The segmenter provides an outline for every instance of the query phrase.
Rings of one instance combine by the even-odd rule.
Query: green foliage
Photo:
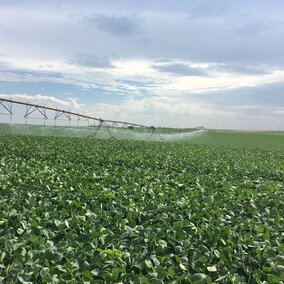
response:
[[[131,141],[98,140],[73,138],[15,136],[0,136],[0,272],[0,282],[7,283],[280,283],[284,281],[284,247],[283,243],[284,213],[284,154],[280,151],[212,145],[196,145]]]

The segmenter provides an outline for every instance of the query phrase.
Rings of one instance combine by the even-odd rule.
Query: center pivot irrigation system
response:
[[[4,113],[0,113],[2,115],[6,115],[10,116],[10,125],[12,121],[14,105],[19,105],[25,107],[25,112],[24,116],[25,120],[25,125],[29,124],[28,123],[28,119],[32,119],[31,114],[37,113],[43,121],[43,126],[46,126],[46,120],[49,120],[48,116],[47,111],[52,111],[53,115],[54,124],[55,128],[58,120],[63,118],[69,122],[69,128],[72,120],[77,120],[77,128],[80,120],[84,120],[88,122],[88,127],[93,127],[95,130],[93,134],[88,136],[94,138],[97,134],[100,129],[105,128],[111,139],[116,139],[116,138],[111,131],[111,128],[129,128],[127,129],[142,128],[150,131],[150,136],[146,139],[150,139],[155,133],[162,141],[163,139],[160,135],[157,130],[154,126],[147,126],[140,124],[133,123],[122,121],[112,120],[108,120],[94,117],[82,114],[51,107],[35,104],[25,102],[17,101],[10,99],[0,98],[0,106],[4,109]]]

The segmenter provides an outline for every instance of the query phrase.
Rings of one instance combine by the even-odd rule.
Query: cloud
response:
[[[117,104],[107,103],[101,103],[89,106],[93,113],[97,113],[101,117],[109,119],[117,119],[125,121],[133,121],[148,125],[176,127],[195,127],[199,125],[203,125],[207,128],[250,129],[279,129],[284,123],[283,108],[267,105],[252,105],[247,106],[241,105],[218,105],[217,103],[199,100],[194,97],[186,96],[173,97],[164,95],[166,96],[157,96],[133,98],[128,98]]]
[[[226,90],[221,90],[213,92],[205,92],[196,94],[190,97],[195,102],[200,102],[205,103],[212,106],[212,108],[216,108],[223,109],[221,108],[232,109],[242,112],[246,110],[251,111],[258,111],[266,110],[271,112],[279,107],[284,105],[284,98],[283,94],[284,82],[276,83],[267,84],[251,87],[246,87],[234,89]]]
[[[284,115],[284,108],[278,108],[274,110],[273,113],[281,115],[281,116]]]
[[[102,89],[112,93],[113,99],[117,96],[144,96],[148,94],[164,96],[165,95],[176,96],[180,94],[202,94],[207,92],[226,91],[248,87],[255,87],[284,81],[284,70],[270,70],[261,66],[243,66],[239,63],[209,64],[196,63],[188,62],[182,63],[172,60],[171,63],[157,63],[154,59],[153,61],[140,59],[124,60],[112,60],[112,68],[92,68],[70,63],[66,63],[62,64],[58,63],[48,67],[40,62],[36,63],[32,62],[38,70],[34,71],[34,67],[30,70],[21,69],[23,64],[18,62],[18,68],[11,65],[7,71],[5,68],[0,69],[2,81],[11,82],[44,82],[66,84],[80,87],[85,89],[94,90]],[[59,67],[61,72],[52,72]],[[37,66],[45,66],[42,68]]]
[[[22,102],[27,102],[40,105],[45,105],[51,107],[59,108],[64,108],[64,110],[67,110],[80,111],[84,105],[77,102],[77,100],[73,98],[69,98],[66,100],[62,100],[52,96],[48,96],[37,94],[39,95],[18,94],[4,94],[0,93],[0,99],[3,98],[21,101]]]
[[[248,75],[262,75],[267,74],[271,72],[270,67],[258,65],[254,64],[254,65],[242,63],[240,62],[225,62],[227,63],[218,64],[210,66],[209,67],[211,70],[224,73],[228,73]]]
[[[280,28],[280,30],[282,25],[283,27],[283,20],[275,19],[274,18],[270,16],[264,19],[262,18],[250,18],[246,16],[239,16],[238,14],[238,17],[233,17],[233,24],[229,23],[228,24],[229,29],[231,29],[233,33],[236,33],[237,35],[252,36],[257,36],[271,32]],[[232,18],[229,19],[232,20]]]
[[[6,62],[0,62],[0,69],[1,81],[13,81],[17,82],[24,81],[34,81],[32,82],[41,81],[55,81],[64,80],[62,73],[59,71],[47,70],[44,68],[37,68],[37,71],[35,68],[27,66],[21,65],[15,66],[11,61],[10,63]]]
[[[209,92],[226,91],[248,87],[253,87],[262,86],[268,84],[283,82],[284,80],[284,70],[277,70],[267,74],[256,74],[250,75],[221,73],[209,74],[212,76],[202,77],[195,77],[194,79],[187,77],[177,77],[176,79],[169,82],[165,82],[159,86],[151,90],[158,94],[163,94],[167,93],[176,95],[180,93],[201,94],[205,92]]]
[[[189,98],[176,98],[165,96],[153,96],[149,97],[127,98],[118,104],[104,103],[100,103],[89,107],[93,112],[98,114],[101,117],[109,119],[118,119],[124,121],[134,121],[138,123],[143,123],[147,125],[164,126],[168,126],[175,127],[177,124],[181,127],[194,127],[200,124],[206,124],[206,120],[210,119],[217,120],[221,117],[232,117],[233,113],[232,112],[214,109],[204,103],[194,102]],[[209,125],[207,122],[207,128]]]
[[[104,56],[99,56],[92,54],[78,54],[80,55],[73,56],[67,63],[74,64],[86,67],[101,68],[109,68],[113,66],[111,61],[108,57]]]
[[[207,73],[201,68],[192,67],[185,64],[179,63],[172,63],[174,64],[158,65],[153,65],[153,68],[159,71],[160,72],[164,72],[178,75],[185,76],[207,76]]]
[[[140,32],[140,25],[137,19],[133,17],[128,16],[112,15],[111,16],[107,15],[98,15],[96,16],[86,18],[86,21],[90,24],[94,24],[101,30],[116,36],[125,36],[132,35]]]
[[[172,1],[116,1],[104,1],[100,3],[96,1],[87,1],[82,5],[67,2],[63,0],[61,4],[36,3],[36,13],[29,3],[7,6],[0,15],[0,24],[5,25],[10,32],[0,32],[0,38],[1,42],[0,53],[7,53],[24,58],[43,57],[65,60],[75,54],[93,54],[95,49],[108,58],[122,57],[141,58],[163,58],[171,60],[175,58],[193,62],[217,62],[221,63],[237,61],[243,63],[247,62],[251,64],[284,65],[282,53],[284,42],[281,36],[283,32],[283,24],[278,18],[284,13],[283,4],[274,0],[268,4],[263,1],[259,5],[254,1],[249,2],[239,1],[232,2],[220,1],[187,1],[183,0],[176,3]],[[248,33],[254,33],[259,23],[264,23],[265,32],[259,31],[256,36],[250,36],[235,31],[244,28]],[[50,6],[61,6],[57,10]],[[93,16],[90,11],[97,11]],[[126,44],[125,38],[129,39]]]

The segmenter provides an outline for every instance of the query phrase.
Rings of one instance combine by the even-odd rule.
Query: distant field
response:
[[[245,131],[247,132],[237,131],[209,131],[201,135],[195,136],[186,142],[197,144],[218,145],[222,146],[223,145],[228,145],[240,147],[260,148],[270,150],[274,149],[275,150],[284,150],[284,132],[276,132],[269,131],[265,132]]]
[[[152,141],[161,141],[160,137],[165,141],[195,144],[220,145],[227,145],[241,147],[247,147],[267,149],[284,150],[284,131],[227,131],[213,130],[194,132],[193,129],[175,129],[169,128],[167,129],[157,129],[156,133],[151,138]],[[38,125],[18,125],[0,124],[0,134],[32,135],[37,136],[48,136],[79,137],[83,138],[94,134],[96,128],[78,127],[57,127],[49,126],[45,127]],[[110,129],[113,135],[118,139],[142,140],[147,140],[151,134],[151,130],[141,129],[127,129],[118,128],[114,129]],[[106,130],[102,128],[96,135],[97,138],[108,138],[110,137]]]

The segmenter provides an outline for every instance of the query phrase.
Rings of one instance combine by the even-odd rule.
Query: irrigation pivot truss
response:
[[[48,117],[47,111],[55,113],[53,117],[55,126],[56,128],[56,122],[61,118],[67,119],[69,122],[69,126],[72,119],[76,119],[78,124],[79,120],[87,120],[89,125],[96,127],[93,135],[90,136],[95,137],[97,133],[102,127],[106,129],[111,138],[115,138],[110,130],[110,127],[119,127],[126,128],[124,127],[133,128],[143,128],[147,129],[151,131],[151,137],[156,130],[156,128],[152,126],[151,127],[140,124],[123,121],[115,120],[109,120],[95,117],[74,112],[46,106],[13,100],[11,99],[0,98],[0,106],[4,109],[4,113],[0,113],[2,115],[10,115],[10,123],[12,122],[13,110],[13,106],[16,105],[24,106],[26,108],[24,116],[26,126],[28,123],[28,119],[36,112],[44,122],[44,127],[46,122],[49,118]]]
[[[77,120],[77,127],[79,127],[79,121],[82,120],[87,121],[88,125],[88,128],[92,127],[95,131],[87,137],[91,137],[95,138],[99,130],[102,128],[106,131],[107,135],[111,138],[116,139],[111,129],[116,128],[126,128],[130,129],[139,128],[146,131],[147,137],[144,136],[144,139],[149,140],[153,139],[164,140],[161,134],[165,134],[167,130],[171,130],[173,128],[166,128],[150,126],[129,122],[116,120],[111,120],[99,118],[74,112],[47,106],[35,104],[27,102],[18,101],[10,99],[2,98],[0,96],[0,115],[4,115],[9,116],[9,121],[12,125],[12,118],[18,108],[16,108],[16,105],[24,107],[25,111],[23,117],[25,120],[25,125],[28,125],[28,119],[39,119],[43,120],[43,126],[46,126],[46,121],[52,119],[54,120],[54,126],[57,127],[57,120],[67,120],[69,124],[69,127],[71,127],[71,121],[73,122]],[[186,138],[188,137],[187,134],[193,132],[203,131],[206,129],[202,127],[196,127],[198,128],[177,129],[174,133],[178,134],[182,134]],[[41,117],[33,117],[35,113]],[[51,124],[48,125],[52,126]]]

